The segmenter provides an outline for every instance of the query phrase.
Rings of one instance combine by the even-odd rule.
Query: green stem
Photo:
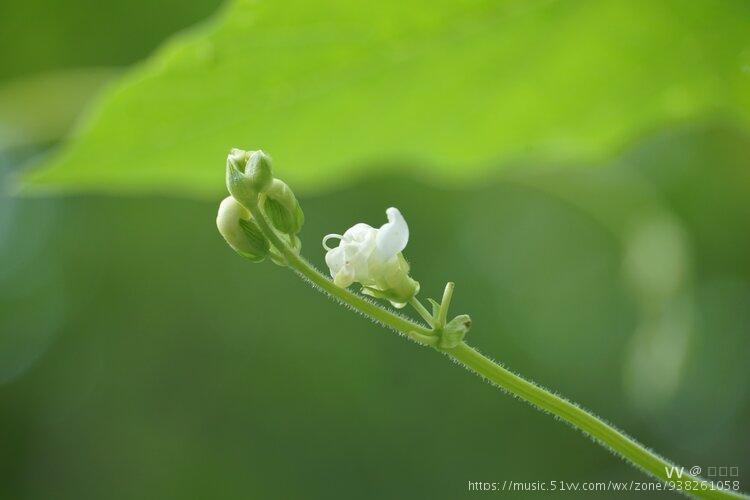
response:
[[[599,443],[613,451],[654,477],[668,483],[674,482],[683,486],[683,492],[702,498],[747,498],[735,492],[712,489],[710,483],[686,473],[679,479],[673,471],[671,479],[667,474],[673,467],[680,468],[651,451],[636,441],[582,408],[515,374],[483,355],[465,343],[463,343],[446,353],[453,359],[510,393],[517,396],[542,410],[552,413],[592,437]]]
[[[454,348],[442,351],[449,357],[508,392],[547,412],[559,417],[595,439],[598,443],[609,449],[652,476],[670,485],[676,485],[677,491],[703,498],[750,498],[742,494],[724,490],[712,489],[709,482],[683,472],[681,478],[673,471],[671,479],[667,472],[681,469],[664,459],[586,410],[511,372],[463,342]],[[257,206],[248,207],[263,233],[286,259],[289,266],[299,274],[335,298],[380,323],[425,344],[432,339],[430,330],[412,321],[392,313],[349,291],[336,285],[288,247],[271,227]],[[444,296],[442,306],[447,310],[454,287],[449,283]],[[431,316],[419,301],[411,302],[421,315]]]
[[[431,327],[435,326],[434,324],[435,320],[432,315],[417,298],[415,295],[410,301],[410,303],[419,314]]]
[[[454,287],[454,282],[448,282],[445,288],[440,306],[438,316],[438,325],[442,328],[446,325],[447,317],[448,312],[452,298]]]

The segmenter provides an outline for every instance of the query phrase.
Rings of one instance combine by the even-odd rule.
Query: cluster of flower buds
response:
[[[263,213],[281,238],[287,239],[290,248],[299,253],[301,243],[297,235],[304,224],[304,214],[292,190],[282,181],[273,176],[270,157],[262,151],[246,151],[233,148],[228,155],[226,167],[226,184],[230,195],[221,202],[217,217],[217,226],[221,234],[230,246],[239,254],[255,262],[263,261],[267,257],[281,265],[285,265],[285,259],[278,250],[271,245],[259,227],[251,212],[255,208]]]
[[[402,253],[409,241],[409,227],[398,208],[391,207],[386,210],[387,222],[378,228],[362,223],[356,224],[341,234],[328,234],[323,240],[323,246],[326,250],[325,260],[335,285],[345,289],[357,282],[361,287],[361,292],[372,297],[387,300],[395,307],[400,308],[411,302],[432,328],[430,335],[407,332],[417,342],[440,348],[453,348],[462,342],[472,322],[467,315],[460,315],[448,321],[447,316],[453,284],[449,282],[441,304],[432,300],[433,312],[429,313],[416,298],[421,285],[410,276],[410,267]],[[271,159],[262,151],[247,151],[232,148],[228,156],[226,166],[226,184],[230,195],[221,202],[217,218],[218,229],[229,245],[238,253],[254,262],[260,262],[268,258],[280,265],[307,265],[298,259],[292,259],[290,252],[298,254],[302,245],[298,235],[304,223],[304,214],[292,190],[282,181],[274,177],[271,166]],[[339,244],[334,247],[327,246],[331,239],[339,239]],[[287,262],[285,255],[289,257],[296,262]]]

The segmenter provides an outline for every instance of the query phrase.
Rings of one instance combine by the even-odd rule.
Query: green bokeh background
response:
[[[231,252],[214,229],[217,201],[145,196],[77,195],[21,198],[5,194],[0,200],[0,498],[458,498],[482,495],[468,492],[467,481],[538,480],[594,481],[644,479],[643,475],[570,428],[487,385],[438,354],[405,341],[309,290],[295,276],[269,263],[253,266]],[[438,296],[446,279],[458,282],[453,310],[473,315],[472,343],[507,366],[580,403],[683,466],[738,466],[744,491],[750,490],[750,383],[747,363],[750,341],[750,136],[737,122],[714,116],[645,132],[608,161],[596,165],[516,162],[481,182],[448,189],[394,167],[330,191],[300,194],[307,222],[302,234],[305,255],[322,267],[321,236],[363,221],[381,225],[386,206],[399,206],[411,226],[411,239],[406,253],[426,295]],[[0,85],[58,69],[126,66],[144,57],[166,36],[203,18],[217,8],[217,1],[104,3],[37,1],[4,3],[0,24]],[[12,175],[56,146],[46,139],[0,150],[3,186],[9,194]]]

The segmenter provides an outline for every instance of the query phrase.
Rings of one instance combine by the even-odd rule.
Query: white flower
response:
[[[409,267],[401,253],[407,244],[409,236],[407,223],[398,209],[392,207],[386,210],[388,222],[378,229],[363,223],[358,223],[346,231],[343,235],[329,234],[323,240],[323,245],[327,252],[325,259],[335,284],[345,288],[355,282],[361,283],[365,293],[379,297],[387,298],[397,305],[401,305],[409,300],[419,288],[418,284],[408,276]],[[327,246],[327,242],[332,239],[340,239],[339,246],[331,248]]]

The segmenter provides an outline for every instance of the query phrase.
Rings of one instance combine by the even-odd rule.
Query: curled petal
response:
[[[336,247],[329,247],[327,246],[327,242],[331,239],[337,239],[341,240],[343,237],[342,235],[334,234],[328,234],[323,238],[322,243],[323,246],[325,250],[330,251]]]
[[[409,231],[407,223],[398,209],[391,207],[386,210],[388,222],[379,229],[376,238],[376,251],[380,259],[385,262],[393,258],[407,246],[409,235]]]

